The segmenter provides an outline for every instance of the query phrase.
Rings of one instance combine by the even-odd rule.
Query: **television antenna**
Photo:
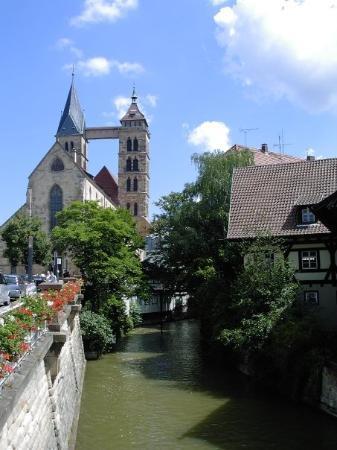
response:
[[[280,154],[284,154],[284,147],[286,146],[293,145],[290,143],[285,143],[284,140],[284,132],[282,128],[281,132],[278,137],[278,143],[273,145],[274,147],[278,147],[279,148],[279,152]]]
[[[258,130],[258,128],[241,128],[240,131],[241,132],[244,134],[244,146],[247,147],[247,136],[249,132]]]

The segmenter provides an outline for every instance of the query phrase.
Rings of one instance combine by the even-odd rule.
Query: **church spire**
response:
[[[64,136],[75,135],[84,133],[85,125],[84,115],[80,106],[77,94],[74,83],[74,70],[73,68],[71,86],[68,95],[64,110],[61,118],[59,124],[57,131],[56,136]]]
[[[135,86],[133,86],[133,89],[131,99],[132,101],[126,113],[121,119],[122,126],[142,126],[144,123],[146,127],[148,127],[148,125],[146,119],[144,115],[139,109],[137,102],[138,97],[136,93]]]
[[[132,103],[137,103],[137,98],[139,97],[137,97],[135,89],[135,84],[133,87],[132,97],[131,95]]]

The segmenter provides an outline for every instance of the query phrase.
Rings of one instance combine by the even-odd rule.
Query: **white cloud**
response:
[[[116,67],[118,71],[122,74],[135,74],[133,75],[139,74],[144,72],[144,69],[142,65],[138,63],[122,62],[116,61],[116,60],[111,62],[112,66]]]
[[[218,6],[223,4],[227,2],[229,0],[210,0],[210,1],[213,6]]]
[[[137,75],[145,71],[142,65],[138,63],[122,62],[124,63],[114,60],[110,60],[105,57],[101,56],[94,57],[77,61],[75,65],[75,69],[86,76],[102,76],[110,74],[111,70],[116,69],[123,75]],[[71,70],[73,66],[72,64],[67,64],[63,68]]]
[[[56,43],[55,47],[59,50],[63,50],[67,49],[68,50],[78,58],[81,58],[83,54],[82,50],[81,50],[75,46],[73,41],[71,39],[67,38],[60,38]]]
[[[138,5],[138,0],[85,0],[84,5],[84,9],[80,15],[73,18],[70,23],[76,26],[80,26],[88,23],[109,22],[114,22],[123,17],[129,10],[136,9]]]
[[[147,94],[145,98],[146,103],[150,105],[150,106],[154,108],[157,104],[158,98],[157,96],[151,94]]]
[[[117,115],[120,120],[126,113],[129,107],[131,102],[130,97],[118,96],[113,101],[115,107],[117,111]]]
[[[337,108],[337,0],[238,0],[231,6],[226,6],[220,9],[214,17],[217,28],[217,37],[219,42],[225,49],[225,70],[241,80],[248,88],[253,89],[255,95],[282,97],[311,111],[321,111]]]
[[[230,130],[227,125],[223,122],[215,121],[205,121],[188,133],[188,142],[193,145],[201,147],[208,151],[220,150],[225,151],[229,149],[230,145],[230,141],[229,136]]]
[[[104,57],[94,57],[84,60],[78,61],[76,65],[76,69],[81,72],[86,76],[100,76],[109,74],[111,69],[111,62]]]

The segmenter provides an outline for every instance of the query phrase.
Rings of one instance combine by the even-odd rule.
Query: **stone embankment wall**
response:
[[[337,417],[337,364],[331,363],[323,368],[322,377],[321,403],[321,409],[328,413]]]
[[[75,445],[76,433],[85,368],[85,362],[79,320],[79,313],[81,305],[76,304],[71,306],[67,306],[65,312],[60,313],[57,321],[48,327],[50,331],[40,337],[30,353],[23,360],[18,370],[12,374],[0,393],[0,450],[64,450],[73,449]]]

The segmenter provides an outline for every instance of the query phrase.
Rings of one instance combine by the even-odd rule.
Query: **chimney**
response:
[[[315,156],[313,155],[309,155],[308,153],[306,160],[309,161],[315,161]]]
[[[268,153],[268,145],[265,143],[261,145],[261,152],[264,153]]]

